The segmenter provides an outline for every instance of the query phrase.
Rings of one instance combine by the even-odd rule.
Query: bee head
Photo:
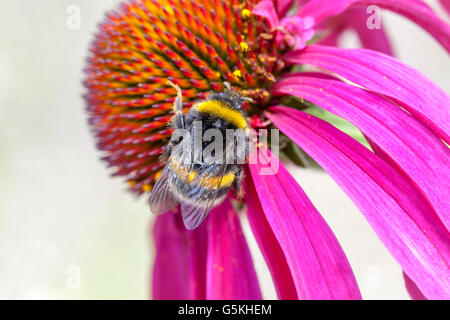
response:
[[[211,100],[219,100],[225,102],[233,108],[237,110],[242,110],[242,105],[245,101],[249,101],[252,102],[254,101],[250,98],[242,96],[239,92],[233,90],[228,82],[224,82],[224,85],[226,89],[225,91],[218,93],[214,93],[210,95],[208,99]]]

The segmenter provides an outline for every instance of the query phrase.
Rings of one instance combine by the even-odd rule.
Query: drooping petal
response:
[[[265,216],[286,258],[300,299],[361,299],[361,295],[351,268],[343,251],[333,233],[306,195],[275,156],[271,155],[269,150],[265,147],[261,146],[258,150],[257,154],[249,164],[251,176]],[[267,167],[270,162],[273,166]]]
[[[208,245],[206,299],[231,299],[236,300],[251,299],[253,300],[262,298],[257,278],[251,256],[237,215],[229,200],[226,201],[211,211],[208,218]]]
[[[278,297],[280,300],[294,300],[298,299],[297,293],[291,273],[284,254],[265,216],[251,177],[246,178],[246,192],[247,214],[250,226],[260,249],[264,257],[270,271]]]
[[[317,45],[310,45],[302,51],[296,51],[289,53],[285,56],[285,62],[295,64],[307,64],[322,68],[339,75],[359,85],[393,99],[405,109],[437,134],[443,140],[450,144],[450,97],[441,89],[421,74],[408,66],[384,54],[364,49],[343,49]]]
[[[356,32],[361,43],[362,47],[384,53],[388,55],[393,55],[393,51],[389,41],[388,37],[381,22],[380,28],[376,28],[370,29],[367,26],[367,21],[368,15],[365,9],[357,8],[353,8],[344,12],[338,19],[342,21],[347,28],[351,28]]]
[[[292,73],[288,73],[284,74],[281,80],[293,79],[296,82],[298,78],[306,77],[310,77],[322,79],[337,80],[339,80],[339,78],[329,74],[318,72],[290,72]],[[278,86],[277,87],[278,81],[273,88],[277,88]]]
[[[406,287],[409,294],[413,300],[427,300],[427,299],[418,288],[416,284],[403,272],[403,275],[405,283],[405,287]]]
[[[450,16],[450,1],[448,0],[439,0],[442,6],[447,12]]]
[[[357,127],[395,163],[405,175],[409,177],[430,202],[444,224],[450,229],[450,201],[448,201],[448,193],[450,189],[450,149],[428,129],[413,117],[383,97],[351,85],[338,81],[325,79],[297,76],[278,82],[273,89],[274,94],[291,94],[307,100],[351,122]],[[290,110],[285,107],[286,113]]]
[[[318,23],[328,18],[342,13],[351,6],[356,4],[369,5],[376,5],[392,11],[404,16],[416,23],[436,38],[447,51],[450,51],[450,26],[438,18],[431,8],[425,2],[418,0],[311,0],[300,10],[298,14],[303,17],[310,16],[314,18]]]
[[[184,227],[180,214],[169,212],[157,217],[154,227],[154,237],[156,254],[153,271],[152,291],[153,299],[164,299],[179,300],[192,299],[194,300],[206,298],[206,252],[207,234],[205,224],[194,230],[190,231]]]
[[[366,11],[360,8],[351,8],[340,15],[335,17],[331,20],[323,22],[317,28],[323,28],[327,30],[328,34],[318,40],[317,44],[332,46],[338,46],[338,42],[340,38],[345,31],[350,29],[356,31],[362,47],[365,48],[381,52],[393,56],[393,50],[388,36],[381,21],[380,28],[369,29],[367,26],[367,15]]]
[[[277,106],[267,115],[278,128],[296,143],[321,165],[347,194],[364,215],[380,239],[405,271],[429,299],[450,299],[450,250],[448,244],[448,233],[427,203],[405,177],[362,145],[324,121],[300,111],[291,109],[286,113]]]
[[[338,42],[340,37],[342,34],[346,29],[346,27],[342,25],[338,25],[340,26],[333,27],[330,33],[328,34],[324,37],[320,38],[317,43],[322,45],[333,46],[338,46]]]
[[[279,26],[279,20],[277,12],[274,6],[274,4],[272,0],[264,0],[260,2],[252,9],[252,14],[265,18],[269,24],[270,28],[273,29]]]
[[[280,17],[285,16],[285,15],[290,8],[294,2],[294,0],[274,0],[276,4],[276,7],[278,14]]]

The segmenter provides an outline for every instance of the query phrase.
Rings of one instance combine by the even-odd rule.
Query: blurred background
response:
[[[98,24],[103,18],[106,11],[114,7],[119,1],[103,0],[90,1],[86,0],[0,0],[0,299],[146,299],[150,297],[150,277],[153,248],[150,236],[152,220],[144,198],[138,199],[125,191],[126,184],[120,179],[111,179],[87,127],[82,83],[83,69],[89,45]],[[311,169],[291,168],[291,171],[331,226],[349,258],[365,299],[408,299],[400,269],[379,241],[362,216],[346,196],[324,172]],[[390,35],[398,58],[422,72],[450,93],[450,61],[446,52],[424,31],[402,17],[383,11],[382,18]],[[265,298],[276,298],[269,274],[258,251],[252,250]],[[80,12],[80,28],[72,28],[70,18],[74,8]],[[342,44],[347,47],[358,47],[354,34],[347,33]],[[449,20],[435,1],[427,1],[443,19]],[[254,240],[249,236],[251,247],[256,248]]]

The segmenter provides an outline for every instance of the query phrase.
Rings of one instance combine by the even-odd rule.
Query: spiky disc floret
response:
[[[268,90],[282,69],[278,57],[281,53],[274,44],[262,19],[249,14],[258,0],[241,1],[235,0],[138,0],[121,4],[119,9],[107,15],[92,43],[86,73],[85,87],[89,88],[85,96],[88,105],[89,123],[97,139],[97,147],[106,154],[103,159],[115,168],[114,175],[126,176],[132,191],[139,193],[151,190],[155,177],[163,165],[158,159],[171,134],[167,124],[171,116],[171,108],[176,92],[166,81],[170,80],[182,88],[185,108],[191,107],[194,101],[204,99],[212,91],[223,91],[223,81],[227,81],[245,95],[253,99],[254,104],[245,106],[250,113],[256,113],[270,100]]]

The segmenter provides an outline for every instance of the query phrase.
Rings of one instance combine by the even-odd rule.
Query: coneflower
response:
[[[176,93],[167,80],[181,87],[186,110],[213,91],[223,91],[225,82],[254,101],[245,106],[252,128],[277,128],[326,170],[357,206],[405,273],[407,287],[414,298],[450,299],[450,240],[448,230],[450,226],[450,162],[448,144],[450,140],[450,99],[447,94],[419,73],[388,55],[392,53],[384,34],[377,30],[373,39],[357,22],[362,22],[358,4],[374,4],[398,13],[417,23],[450,51],[450,27],[439,19],[426,4],[418,0],[322,0],[300,1],[299,9],[292,9],[293,0],[142,0],[123,3],[119,9],[108,14],[92,44],[86,71],[86,80],[89,121],[105,160],[117,175],[126,177],[131,191],[137,194],[149,194],[163,166],[160,158],[172,132],[167,125]],[[258,162],[247,165],[245,203],[250,226],[269,268],[279,299],[360,299],[361,295],[349,263],[334,234],[302,190],[282,165],[270,175],[260,175],[261,170],[273,155],[266,145],[260,145]],[[156,257],[153,273],[153,299],[260,299],[261,295],[253,264],[235,209],[228,198],[212,211],[200,227],[192,231],[185,230],[178,210],[158,216],[154,226]],[[361,131],[369,144],[368,148],[330,124],[304,111],[311,105],[316,105],[352,123]],[[365,49],[343,49],[335,47],[335,40],[341,30],[348,27],[358,29],[363,45],[385,53]],[[347,17],[353,12],[355,19],[351,25]]]

